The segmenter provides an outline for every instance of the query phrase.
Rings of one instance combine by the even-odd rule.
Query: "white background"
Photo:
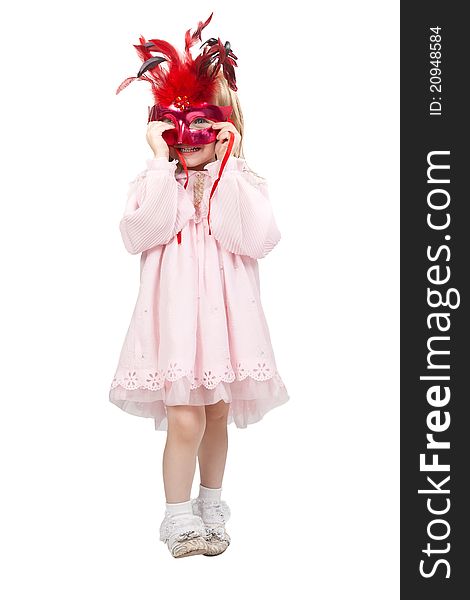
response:
[[[54,2],[45,0],[11,5],[2,19],[2,259],[1,508],[1,597],[9,599],[153,599],[157,597],[228,598],[280,595],[295,598],[385,600],[398,598],[399,558],[398,416],[399,232],[399,2],[217,2]],[[232,508],[230,548],[222,556],[174,560],[157,536],[164,508],[161,462],[166,433],[155,431],[153,421],[129,415],[108,402],[108,391],[138,292],[139,258],[126,253],[118,229],[128,184],[152,155],[145,139],[150,90],[146,82],[136,82],[116,97],[115,90],[125,77],[136,74],[141,63],[133,47],[139,36],[163,38],[183,49],[185,31],[213,12],[214,17],[202,36],[229,40],[238,59],[237,80],[246,122],[245,151],[249,166],[268,179],[273,207],[283,239],[260,264],[261,294],[280,371],[290,394],[289,402],[267,414],[262,421],[241,431],[230,425],[228,460],[222,495]]]

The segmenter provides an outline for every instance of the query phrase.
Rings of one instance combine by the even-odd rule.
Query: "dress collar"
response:
[[[188,169],[188,177],[191,178],[194,174],[198,173],[202,173],[206,174],[208,173],[207,164],[203,169],[199,170],[193,169]],[[176,178],[180,179],[181,178],[186,178],[186,174],[183,168],[181,171],[176,173]],[[210,164],[212,163],[207,163]]]

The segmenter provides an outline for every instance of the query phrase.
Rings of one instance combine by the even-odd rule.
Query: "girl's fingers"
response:
[[[222,137],[226,136],[227,140],[229,137],[229,132],[232,131],[235,135],[235,131],[234,131],[230,128],[226,128],[222,130],[221,130],[217,136],[217,139],[221,139]]]
[[[225,128],[225,129],[233,131],[234,133],[237,131],[235,127],[232,123],[228,122],[218,122],[212,124],[212,127],[218,129]]]

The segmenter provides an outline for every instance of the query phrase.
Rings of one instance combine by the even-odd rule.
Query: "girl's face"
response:
[[[169,152],[170,158],[179,160],[178,154],[175,151],[175,147],[182,153],[187,164],[188,169],[203,169],[206,164],[215,160],[215,148],[216,142],[214,142],[200,146],[193,147],[182,144],[177,144],[174,146],[169,146]],[[203,117],[197,117],[190,125],[190,130],[198,130],[208,128],[215,122]],[[163,118],[162,121],[172,123],[171,119]]]

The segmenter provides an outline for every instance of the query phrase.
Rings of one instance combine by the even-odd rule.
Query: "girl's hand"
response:
[[[221,129],[217,136],[215,151],[216,159],[224,160],[223,159],[227,149],[229,139],[230,139],[229,131],[233,132],[235,137],[234,144],[231,153],[232,156],[238,150],[240,143],[241,139],[241,135],[235,127],[232,122],[216,122],[212,124],[212,128],[217,129]]]
[[[169,148],[162,136],[162,133],[166,130],[175,128],[175,124],[164,121],[152,121],[148,123],[146,137],[147,141],[152,149],[156,158],[164,157],[169,160]]]

